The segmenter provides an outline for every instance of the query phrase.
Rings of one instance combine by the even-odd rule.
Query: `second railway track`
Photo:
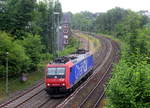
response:
[[[86,97],[78,106],[78,108],[97,108],[99,106],[100,102],[103,98],[105,93],[104,86],[104,82],[106,82],[108,76],[109,78],[110,76],[110,74],[109,74],[112,68],[113,64],[113,61],[114,63],[116,59],[117,60],[119,52],[117,44],[114,42],[113,44],[112,42],[113,48],[112,53],[115,53],[113,54],[117,56],[113,56],[111,60],[110,58],[111,62],[111,64],[109,64],[108,68],[107,68],[105,73],[103,75],[101,79],[102,80],[99,80],[97,84],[90,92]]]

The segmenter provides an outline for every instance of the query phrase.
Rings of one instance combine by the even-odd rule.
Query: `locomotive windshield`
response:
[[[48,78],[64,78],[65,76],[65,70],[67,70],[63,67],[53,67],[55,68],[51,67],[53,68],[48,68],[48,73],[47,74]]]

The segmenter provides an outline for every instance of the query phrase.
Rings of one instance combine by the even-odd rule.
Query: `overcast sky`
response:
[[[130,9],[135,11],[144,10],[149,10],[150,12],[150,0],[58,0],[61,2],[63,11],[64,12],[72,11],[70,12],[75,13],[82,11],[86,11],[85,10],[92,12],[106,12],[106,11],[115,7],[120,7],[126,9]]]

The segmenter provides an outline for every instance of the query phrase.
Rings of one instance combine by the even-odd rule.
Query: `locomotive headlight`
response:
[[[59,79],[60,81],[64,81],[66,79]]]
[[[61,84],[64,86],[65,86],[65,83]]]
[[[50,86],[49,82],[47,85],[48,86]]]

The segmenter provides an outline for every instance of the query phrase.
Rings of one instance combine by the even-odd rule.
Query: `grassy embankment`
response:
[[[81,38],[85,39],[87,42],[89,38],[89,50],[91,53],[95,53],[100,46],[101,48],[101,44],[99,40],[93,37],[86,34],[80,33],[76,33],[76,35],[77,35]],[[81,43],[80,47],[85,46],[84,44],[86,43]]]
[[[77,38],[72,35],[73,36],[69,38],[69,45],[66,46],[63,51],[60,52],[60,56],[65,56],[72,53],[76,51],[79,46],[80,43],[79,38]]]
[[[15,78],[11,79],[9,77],[9,82],[8,86],[9,94],[11,94],[19,90],[22,90],[36,83],[37,81],[42,79],[44,75],[44,72],[42,71],[37,71],[39,72],[35,72],[28,74],[28,80],[26,82],[22,83],[19,78]],[[0,101],[4,99],[5,97],[6,99],[7,94],[6,96],[5,89],[6,91],[5,84],[5,79],[1,79],[0,84]]]
[[[122,43],[120,40],[110,35],[103,34],[101,33],[96,34],[99,36],[103,36],[111,39],[114,40],[119,43]]]

